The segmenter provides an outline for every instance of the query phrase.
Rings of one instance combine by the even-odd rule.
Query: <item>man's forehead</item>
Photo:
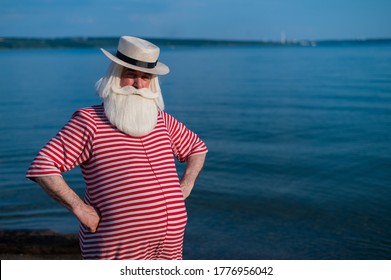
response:
[[[150,75],[152,74],[148,73],[142,71],[134,70],[136,69],[126,68],[124,66],[123,72],[142,74],[146,74]]]

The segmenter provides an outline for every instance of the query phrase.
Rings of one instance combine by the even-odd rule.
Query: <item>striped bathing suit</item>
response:
[[[81,251],[83,259],[182,259],[183,236],[187,220],[187,214],[175,165],[175,157],[182,162],[192,155],[206,153],[207,149],[203,141],[195,134],[166,112],[159,112],[157,125],[151,133],[142,137],[131,137],[119,131],[109,122],[104,113],[103,104],[77,110],[71,119],[49,143],[40,151],[27,172],[27,177],[58,175],[80,165],[86,186],[85,202],[97,208],[101,214],[101,219],[96,233],[90,233],[81,224],[79,234]]]

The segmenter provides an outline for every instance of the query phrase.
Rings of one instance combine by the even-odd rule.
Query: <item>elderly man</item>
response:
[[[27,177],[35,181],[51,196],[71,211],[80,222],[79,239],[83,259],[182,259],[182,245],[187,216],[184,200],[188,197],[203,166],[207,149],[204,143],[199,137],[170,115],[164,111],[164,104],[157,76],[169,73],[169,67],[157,61],[160,51],[158,47],[148,41],[124,35],[119,41],[117,53],[114,55],[102,49],[103,53],[112,61],[106,76],[100,79],[96,86],[98,94],[103,100],[103,104],[84,108],[75,112],[70,120],[48,144],[40,151],[27,172]],[[80,164],[86,186],[85,199],[81,199],[64,180],[61,173],[71,169]],[[187,163],[184,173],[179,181],[174,158]]]

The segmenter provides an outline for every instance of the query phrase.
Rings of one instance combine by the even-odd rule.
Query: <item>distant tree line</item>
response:
[[[310,40],[292,41],[286,41],[282,42],[276,41],[258,41],[224,40],[192,39],[180,39],[146,38],[148,40],[162,47],[184,47],[227,46],[317,46],[340,45],[363,44],[391,44],[391,39],[368,39],[346,40],[332,40],[314,41]],[[118,37],[77,37],[55,38],[9,38],[0,38],[0,49],[50,49],[73,48],[115,48],[118,43]]]

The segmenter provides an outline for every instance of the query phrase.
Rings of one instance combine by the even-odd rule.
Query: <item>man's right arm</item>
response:
[[[61,176],[52,175],[54,176],[48,176],[32,177],[31,179],[38,183],[50,196],[59,202],[73,213],[84,226],[91,232],[96,232],[100,220],[100,216],[97,210],[93,207],[85,203],[69,186]]]

